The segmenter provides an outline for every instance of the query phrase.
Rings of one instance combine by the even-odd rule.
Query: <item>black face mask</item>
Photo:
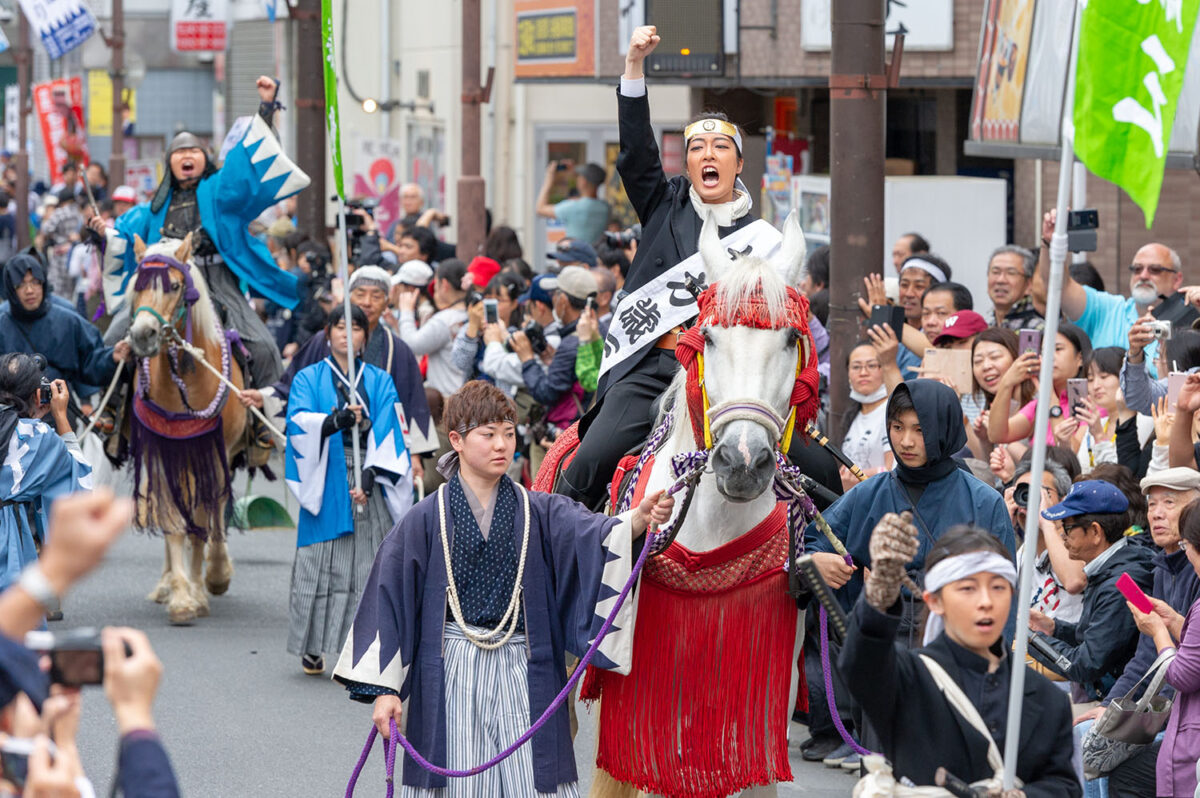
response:
[[[47,282],[45,268],[40,259],[32,255],[22,253],[14,256],[5,264],[1,275],[5,297],[9,301],[10,311],[15,319],[24,322],[30,322],[45,316],[50,308],[50,287]],[[43,299],[38,307],[32,310],[25,309],[17,295],[17,289],[23,281],[27,273],[31,273],[34,279],[43,285]]]
[[[899,395],[906,394],[910,397],[921,427],[927,459],[923,467],[909,467],[897,458],[896,471],[901,481],[912,484],[926,484],[951,474],[958,466],[952,456],[963,448],[967,442],[960,399],[952,388],[935,380],[919,379],[900,383],[889,398],[886,416],[889,420],[893,417],[893,407]]]

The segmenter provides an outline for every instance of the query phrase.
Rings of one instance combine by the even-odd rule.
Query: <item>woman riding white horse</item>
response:
[[[773,783],[792,780],[787,752],[787,728],[798,683],[797,662],[803,627],[783,569],[789,551],[789,514],[771,487],[791,435],[815,416],[817,408],[816,357],[807,326],[807,301],[790,286],[798,284],[806,247],[794,214],[786,223],[781,251],[774,260],[726,253],[711,218],[702,229],[699,247],[714,285],[700,296],[698,324],[681,337],[677,350],[683,368],[665,394],[661,429],[668,429],[641,488],[649,496],[674,482],[679,474],[695,467],[704,468],[672,545],[647,563],[639,586],[632,673],[627,677],[594,671],[584,689],[585,698],[601,697],[598,766],[616,779],[643,791],[670,796],[725,796],[745,790],[774,792]]]

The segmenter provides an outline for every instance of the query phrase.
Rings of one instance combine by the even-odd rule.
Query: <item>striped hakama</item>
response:
[[[495,650],[482,650],[467,639],[455,623],[449,621],[444,628],[444,663],[448,769],[463,770],[482,764],[504,750],[529,729],[531,722],[527,668],[529,652],[524,634],[514,634],[506,644]],[[527,743],[498,765],[472,777],[447,779],[447,787],[430,789],[401,785],[401,798],[474,798],[479,795],[494,798],[525,798],[529,796],[556,796],[560,798],[578,798],[577,782],[559,784],[555,793],[538,792],[535,787],[531,746]],[[487,630],[471,626],[473,633],[482,634]]]
[[[354,618],[363,588],[368,579],[376,552],[393,525],[392,517],[381,484],[377,483],[361,513],[354,511],[354,533],[297,548],[291,578],[287,651],[297,656],[331,654],[336,657],[341,650]],[[351,449],[345,449],[346,470],[352,474],[353,462]]]

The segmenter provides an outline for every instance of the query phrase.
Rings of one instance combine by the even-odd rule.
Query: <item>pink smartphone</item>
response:
[[[1153,612],[1154,608],[1152,603],[1130,576],[1126,573],[1122,573],[1116,583],[1116,587],[1126,598],[1131,603],[1142,612],[1149,614]]]
[[[1183,386],[1187,379],[1188,374],[1184,372],[1172,372],[1168,374],[1168,412],[1173,413],[1176,411],[1179,395]]]

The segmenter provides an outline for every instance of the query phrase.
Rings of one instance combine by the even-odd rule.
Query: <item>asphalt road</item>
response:
[[[286,653],[287,601],[295,533],[288,531],[234,532],[229,543],[236,571],[228,594],[211,598],[211,615],[186,628],[169,625],[164,608],[144,598],[161,573],[163,545],[159,539],[128,533],[117,543],[104,564],[66,599],[64,622],[51,625],[55,630],[80,626],[127,625],[145,630],[166,669],[154,712],[184,794],[192,798],[341,796],[370,726],[370,708],[348,701],[342,688],[328,679],[303,675],[297,659]],[[85,768],[101,795],[106,795],[115,766],[117,731],[101,689],[87,689],[79,741]],[[831,798],[849,795],[855,779],[845,773],[802,762],[793,747],[794,784],[780,786],[779,795]],[[576,740],[583,796],[587,794],[594,737],[586,710],[580,707],[581,731]],[[383,795],[383,761],[378,744],[364,771],[357,795]],[[256,485],[258,489],[282,499],[282,484]],[[794,742],[804,739],[803,727],[792,725]]]

